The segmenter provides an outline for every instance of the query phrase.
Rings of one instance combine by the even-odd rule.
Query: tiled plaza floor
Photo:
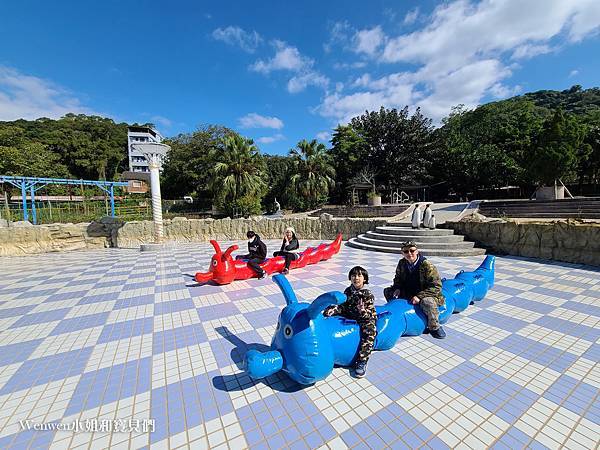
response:
[[[100,449],[105,448],[295,448],[445,448],[598,448],[600,426],[600,272],[597,268],[508,257],[497,257],[496,285],[484,300],[449,319],[447,340],[437,342],[428,335],[402,338],[391,351],[373,353],[365,379],[352,379],[347,369],[337,368],[327,380],[310,387],[300,387],[280,373],[262,382],[253,382],[239,370],[248,344],[269,344],[283,299],[272,279],[240,281],[226,286],[195,286],[189,275],[207,269],[212,247],[200,244],[173,247],[160,254],[118,249],[0,259],[0,448]],[[369,269],[372,289],[381,304],[382,290],[392,279],[398,256],[361,251],[344,246],[332,260],[290,272],[289,278],[300,300],[311,301],[324,291],[344,289],[350,267],[359,263]],[[433,258],[443,276],[452,277],[459,269],[473,270],[484,257]],[[33,426],[50,423],[79,424],[77,431],[38,431]],[[268,241],[271,251],[280,241]]]

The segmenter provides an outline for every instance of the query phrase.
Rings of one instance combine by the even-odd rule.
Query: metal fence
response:
[[[103,201],[68,202],[60,202],[36,201],[35,204],[38,224],[63,223],[74,223],[91,222],[110,215],[110,203]],[[139,204],[128,202],[115,202],[115,217],[125,221],[146,220],[152,220],[152,206],[150,201]],[[185,217],[191,219],[199,219],[212,217],[211,211],[196,210],[170,211],[173,202],[165,201],[163,205],[163,218],[168,219],[175,217]],[[0,218],[12,222],[25,220],[21,204],[0,202]],[[29,218],[31,221],[31,209],[29,209]]]
[[[68,202],[64,203],[40,202],[35,203],[38,224],[61,223],[73,223],[90,222],[110,215],[110,206],[107,202],[97,201],[92,202]],[[149,202],[143,205],[121,204],[115,202],[115,216],[126,221],[152,219],[152,209]],[[22,206],[14,204],[9,205],[5,204],[0,206],[0,218],[12,222],[25,220]]]

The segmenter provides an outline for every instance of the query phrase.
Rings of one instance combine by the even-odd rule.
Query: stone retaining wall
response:
[[[253,230],[265,239],[278,239],[282,237],[286,227],[293,226],[300,239],[330,240],[335,238],[341,232],[345,240],[385,224],[386,220],[339,218],[332,218],[325,214],[320,218],[304,217],[300,218],[268,219],[260,217],[245,219],[196,219],[176,218],[164,221],[164,233],[166,241],[183,242],[203,242],[213,239],[218,241],[229,240],[245,240],[247,230]],[[153,224],[149,221],[129,222],[118,230],[117,241],[118,247],[136,247],[143,243],[152,242]]]
[[[107,247],[136,248],[141,244],[153,242],[153,225],[152,221],[128,222],[124,223],[107,217],[98,222],[77,224],[58,224],[34,226],[26,224],[20,226],[0,227],[0,256],[13,256],[48,252]],[[178,218],[163,221],[166,241],[183,242],[205,242],[211,239],[222,240],[246,240],[246,230],[252,229],[265,239],[280,239],[287,225],[294,227],[300,239],[330,240],[335,238],[338,233],[342,233],[345,240],[385,224],[385,220],[364,219],[332,218],[328,215],[324,215],[320,218],[303,217],[299,218],[267,219],[261,217],[246,219],[194,219]]]
[[[457,222],[446,222],[445,227],[454,229],[456,233],[465,235],[466,239],[474,241],[479,246],[488,248],[493,251],[518,256],[523,256],[594,265],[600,265],[600,223],[584,223],[568,220],[563,221],[539,222],[513,220],[504,221],[482,221],[468,220]]]
[[[110,234],[104,231],[100,234],[89,231],[90,223],[80,224],[58,224],[34,226],[13,226],[0,228],[0,256],[17,256],[40,253],[76,250],[83,249],[104,248],[110,246]]]

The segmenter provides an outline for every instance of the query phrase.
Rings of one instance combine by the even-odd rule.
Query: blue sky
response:
[[[562,90],[579,83],[586,88],[600,86],[600,0],[404,1],[219,1],[44,1],[3,1],[0,31],[0,120],[45,117],[58,118],[68,112],[105,115],[118,121],[155,123],[165,137],[195,130],[201,124],[223,124],[253,139],[264,153],[285,154],[301,139],[329,140],[333,128],[368,109],[418,107],[438,124],[453,106],[461,103],[470,107],[517,94],[544,89]]]

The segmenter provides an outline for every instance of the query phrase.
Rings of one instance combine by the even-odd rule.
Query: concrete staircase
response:
[[[456,235],[452,229],[412,229],[410,224],[394,223],[385,226],[377,227],[375,231],[369,231],[347,241],[350,247],[382,252],[401,254],[402,243],[410,240],[415,241],[421,253],[427,256],[472,256],[485,254],[485,249],[475,248],[473,242],[465,241],[463,235]]]
[[[595,220],[600,219],[600,197],[566,199],[545,201],[537,200],[525,200],[483,201],[479,206],[479,213],[488,217],[530,218],[545,219],[571,218],[578,219],[588,219]]]

